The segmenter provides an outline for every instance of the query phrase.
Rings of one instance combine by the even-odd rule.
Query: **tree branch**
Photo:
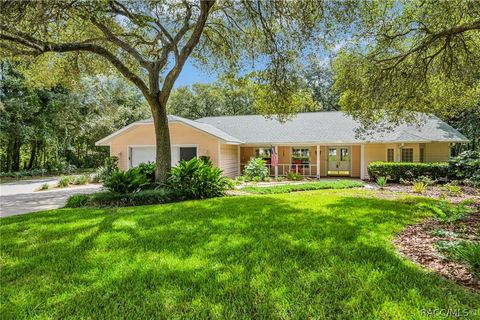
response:
[[[163,105],[167,100],[173,87],[174,82],[178,77],[187,59],[195,47],[198,43],[202,34],[208,18],[209,12],[215,1],[213,0],[206,0],[200,2],[200,13],[198,17],[196,22],[195,27],[190,37],[187,42],[184,46],[180,51],[180,53],[176,59],[174,67],[170,70],[166,76],[161,90],[159,94],[159,99]]]
[[[101,23],[92,18],[90,20],[106,37],[109,41],[115,44],[124,50],[137,60],[141,66],[147,69],[151,66],[151,62],[147,60],[134,48],[129,44],[118,37],[107,27]]]
[[[30,36],[26,40],[21,36],[22,32],[17,31],[13,31],[9,27],[7,31],[8,31],[14,35],[9,35],[2,33],[0,35],[0,39],[5,40],[12,43],[16,43],[34,50],[38,54],[42,54],[48,52],[67,52],[82,51],[94,53],[106,59],[124,76],[133,83],[141,90],[143,94],[147,96],[148,92],[148,88],[140,77],[139,77],[126,66],[112,53],[105,48],[97,44],[81,42],[75,43],[52,43],[39,40]],[[0,30],[5,31],[2,24],[0,26]]]
[[[437,33],[433,34],[429,37],[416,46],[404,53],[396,55],[393,57],[383,59],[376,61],[381,63],[383,62],[387,62],[395,60],[399,60],[395,63],[395,67],[409,56],[417,52],[425,49],[431,44],[441,38],[447,37],[451,37],[455,35],[463,33],[467,31],[474,30],[480,30],[480,20],[476,20],[476,21],[447,29]]]

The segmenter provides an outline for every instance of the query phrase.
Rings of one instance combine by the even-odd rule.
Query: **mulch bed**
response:
[[[428,186],[424,192],[420,194],[412,191],[412,186],[396,183],[388,183],[383,191],[379,190],[377,196],[387,198],[395,197],[395,195],[402,194],[417,196],[430,197],[428,198],[438,199],[442,198],[452,203],[456,204],[468,199],[478,203],[480,203],[480,189],[468,186],[462,186],[462,192],[457,195],[450,194],[442,185]],[[378,186],[373,182],[368,182],[366,185],[367,189],[373,189],[378,190]]]
[[[441,229],[458,234],[463,239],[479,241],[480,237],[480,209],[477,205],[476,213],[469,215],[462,220],[454,223],[442,223],[433,219],[426,220],[421,223],[410,226],[395,238],[393,242],[398,251],[405,257],[411,260],[421,266],[433,271],[466,287],[475,290],[480,291],[480,279],[475,277],[466,265],[446,259],[435,247],[436,241],[452,241],[460,239],[446,236],[438,236],[431,234],[436,230]]]

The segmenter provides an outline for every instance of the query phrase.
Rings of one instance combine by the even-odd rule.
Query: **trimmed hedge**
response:
[[[133,206],[168,203],[185,200],[181,195],[174,191],[169,189],[157,189],[153,190],[149,190],[133,193],[124,194],[107,191],[90,194],[80,194],[69,197],[65,206],[67,208],[90,207],[114,207]]]
[[[449,165],[447,162],[425,163],[399,162],[371,162],[368,166],[368,172],[370,179],[376,180],[379,177],[387,177],[389,181],[398,182],[402,179],[407,180],[411,180],[423,176],[431,178],[433,180],[443,180],[447,181],[450,175]]]

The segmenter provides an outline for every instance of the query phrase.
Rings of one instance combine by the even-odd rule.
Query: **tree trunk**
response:
[[[33,141],[31,144],[31,152],[29,161],[28,166],[28,170],[31,170],[35,163],[35,161],[37,154],[37,145],[38,145],[37,141]]]
[[[166,108],[166,104],[162,105],[158,99],[151,99],[149,102],[152,112],[155,130],[156,144],[156,163],[155,182],[162,184],[166,183],[169,176],[171,165],[171,153],[170,138],[167,113]]]
[[[14,140],[13,148],[12,153],[12,171],[19,171],[20,169],[20,149],[21,145],[20,141],[16,140]]]

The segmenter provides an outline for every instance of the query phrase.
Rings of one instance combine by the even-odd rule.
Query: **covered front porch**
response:
[[[245,166],[252,157],[258,157],[264,159],[272,177],[287,176],[290,172],[307,177],[317,178],[324,177],[360,177],[360,168],[361,164],[360,157],[361,148],[360,145],[354,145],[333,144],[329,145],[275,145],[269,146],[263,145],[240,146],[240,167],[242,173]],[[277,166],[272,165],[272,150],[277,154],[278,162]]]

